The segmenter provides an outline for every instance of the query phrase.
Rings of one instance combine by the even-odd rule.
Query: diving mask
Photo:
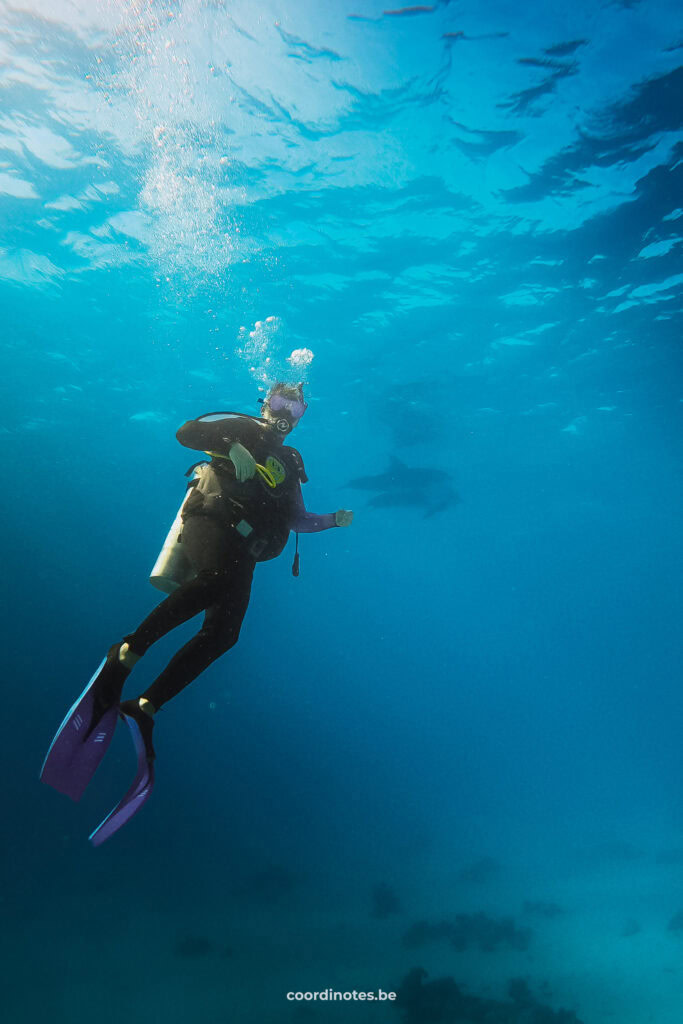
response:
[[[276,393],[268,397],[267,402],[269,408],[275,413],[283,412],[295,423],[299,421],[303,416],[307,408],[307,404],[301,399],[294,399],[288,398],[280,394]]]

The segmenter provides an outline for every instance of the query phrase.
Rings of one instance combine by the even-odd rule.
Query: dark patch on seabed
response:
[[[494,918],[482,912],[466,914],[458,914],[450,921],[444,920],[434,923],[419,921],[413,924],[404,935],[403,942],[409,948],[419,947],[436,940],[446,940],[460,953],[471,947],[486,952],[493,952],[502,947],[523,951],[528,949],[532,938],[532,932],[526,928],[519,928],[511,918]]]
[[[508,1000],[491,999],[468,994],[452,977],[442,977],[427,981],[428,975],[424,968],[416,967],[408,973],[397,990],[395,1006],[402,1017],[403,1024],[583,1024],[574,1012],[562,1009],[554,1010],[539,1001],[526,980],[519,978],[511,979],[508,985]]]

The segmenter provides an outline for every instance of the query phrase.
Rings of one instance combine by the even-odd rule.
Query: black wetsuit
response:
[[[176,434],[184,446],[212,454],[211,464],[184,506],[181,542],[197,575],[178,588],[149,615],[134,633],[125,638],[135,654],[142,655],[162,636],[204,610],[203,628],[175,655],[167,667],[143,695],[157,710],[236,643],[249,601],[255,562],[277,557],[284,548],[291,528],[311,533],[335,525],[333,515],[316,516],[305,511],[299,485],[307,480],[301,456],[296,450],[282,444],[280,436],[264,420],[231,414],[214,414],[220,419],[202,418],[188,422]],[[270,485],[259,473],[244,483],[236,482],[233,464],[227,457],[232,444],[238,440],[270,474]]]

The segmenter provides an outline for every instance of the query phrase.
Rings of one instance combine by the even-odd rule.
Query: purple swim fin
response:
[[[113,835],[135,815],[143,805],[151,793],[155,780],[153,752],[149,753],[137,721],[129,715],[121,713],[121,717],[125,718],[130,730],[136,752],[138,770],[132,785],[122,799],[88,838],[96,848]]]
[[[118,703],[125,678],[130,673],[118,660],[119,645],[114,645],[91,678],[85,689],[67,713],[48,750],[40,775],[42,781],[75,801],[79,801],[106,753],[114,733],[118,716]]]

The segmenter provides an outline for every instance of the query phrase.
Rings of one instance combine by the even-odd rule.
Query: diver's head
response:
[[[282,438],[291,432],[305,413],[308,404],[304,401],[302,384],[290,385],[283,382],[277,382],[271,387],[262,403],[261,415]]]

